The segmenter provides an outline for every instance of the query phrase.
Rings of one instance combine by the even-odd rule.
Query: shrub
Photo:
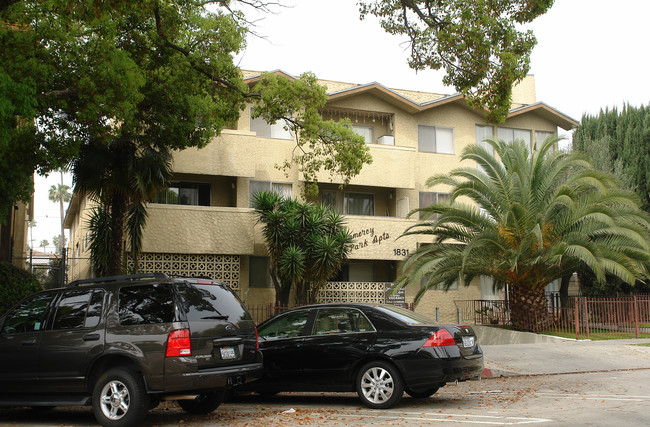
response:
[[[15,266],[7,262],[0,262],[0,314],[2,314],[11,307],[25,297],[43,289],[35,275],[25,270]]]

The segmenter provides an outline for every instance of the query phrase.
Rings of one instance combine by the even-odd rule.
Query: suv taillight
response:
[[[445,329],[440,329],[434,333],[425,343],[422,347],[436,347],[449,346],[456,345],[455,341],[453,337],[450,332]]]
[[[166,357],[191,356],[191,350],[190,331],[187,329],[183,329],[181,330],[175,330],[170,333],[167,342]]]

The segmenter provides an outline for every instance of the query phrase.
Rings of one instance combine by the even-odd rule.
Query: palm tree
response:
[[[304,203],[269,192],[261,192],[254,195],[253,205],[260,223],[264,224],[263,231],[270,260],[270,273],[276,292],[276,300],[283,305],[288,305],[291,291],[295,289],[295,300],[297,304],[314,303],[319,291],[333,275],[339,271],[351,250],[352,237],[344,224],[342,216],[324,206],[319,206],[309,203]]]
[[[594,170],[581,154],[552,151],[558,139],[548,138],[537,151],[530,152],[521,140],[511,144],[494,140],[488,141],[499,158],[478,146],[469,146],[464,151],[462,159],[476,162],[479,167],[457,168],[447,175],[435,175],[426,182],[430,186],[444,185],[452,187],[450,200],[416,210],[434,218],[408,228],[404,235],[424,234],[433,236],[433,244],[421,247],[407,259],[399,286],[424,282],[416,297],[416,304],[426,291],[434,287],[448,288],[461,277],[466,285],[480,275],[492,277],[497,287],[508,286],[512,322],[515,329],[536,330],[545,322],[547,310],[544,289],[551,282],[571,274],[579,268],[588,268],[602,282],[608,273],[632,284],[647,274],[644,265],[649,259],[648,216],[638,208],[638,198],[632,193],[621,190],[612,176]]]
[[[61,184],[57,184],[56,186],[52,185],[49,190],[48,199],[54,202],[58,202],[60,206],[61,236],[64,236],[64,202],[66,203],[70,202],[72,196],[70,192],[70,186],[64,185],[63,182],[63,173],[61,170]],[[59,239],[60,245],[65,245],[65,239]],[[63,246],[60,246],[59,249],[60,253],[63,253]]]
[[[49,241],[46,239],[45,239],[40,242],[39,247],[41,247],[43,250],[44,253],[46,251],[46,247],[49,246]]]
[[[142,233],[147,217],[145,206],[147,201],[152,200],[158,191],[168,186],[172,171],[171,151],[164,146],[156,148],[138,144],[137,138],[125,138],[103,143],[90,142],[82,146],[78,157],[71,164],[75,189],[98,203],[99,207],[92,213],[95,220],[90,222],[91,236],[91,257],[94,267],[102,274],[120,274],[122,270],[123,243],[125,232],[128,237],[131,253],[135,260],[137,270],[137,256],[141,248]],[[95,239],[105,239],[100,242]]]

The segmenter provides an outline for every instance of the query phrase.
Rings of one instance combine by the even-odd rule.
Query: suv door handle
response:
[[[100,339],[100,334],[94,333],[96,334],[88,334],[83,336],[83,340],[86,341],[96,341]]]

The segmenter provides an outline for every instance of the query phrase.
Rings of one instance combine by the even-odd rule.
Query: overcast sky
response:
[[[646,51],[648,40],[648,18],[650,14],[650,2],[638,0],[556,0],[555,4],[547,14],[537,19],[530,27],[536,35],[538,43],[533,52],[530,73],[535,76],[537,98],[580,122],[583,114],[596,115],[602,109],[622,106],[627,103],[634,106],[650,104],[650,84],[648,78],[650,59]],[[377,81],[387,87],[450,94],[456,91],[441,84],[442,73],[433,71],[416,73],[406,65],[408,55],[403,39],[386,34],[374,19],[360,20],[355,0],[285,0],[286,8],[276,8],[276,14],[268,15],[256,23],[256,31],[267,38],[250,37],[246,51],[237,58],[242,68],[253,70],[282,70],[295,75],[311,70],[321,79],[363,84]],[[59,234],[59,207],[47,199],[47,192],[51,185],[59,183],[59,173],[46,178],[36,177],[35,216],[37,224],[33,231],[34,246]],[[66,184],[70,185],[70,178],[66,176]]]

